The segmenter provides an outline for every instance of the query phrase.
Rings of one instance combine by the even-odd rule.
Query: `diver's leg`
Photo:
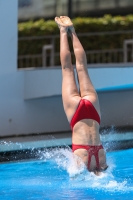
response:
[[[69,122],[71,119],[75,111],[80,100],[80,98],[76,84],[75,79],[74,73],[74,69],[71,62],[71,55],[68,42],[67,32],[68,28],[63,26],[60,26],[60,57],[62,68],[62,96],[64,108],[65,111]],[[58,24],[60,20],[59,18],[55,18],[55,20]]]
[[[90,100],[93,103],[99,114],[100,116],[100,110],[98,97],[96,92],[90,79],[87,68],[87,62],[86,55],[84,49],[77,36],[75,30],[73,26],[69,27],[69,30],[72,40],[74,52],[76,59],[76,66],[78,77],[80,89],[80,92],[81,98]]]

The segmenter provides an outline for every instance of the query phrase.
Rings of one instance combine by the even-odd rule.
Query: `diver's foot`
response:
[[[55,16],[55,21],[57,24],[61,32],[67,32],[68,31],[68,27],[64,25],[64,24],[61,19],[62,18],[56,17]]]
[[[60,18],[62,22],[62,23],[65,24],[63,25],[68,27],[73,26],[73,24],[71,20],[68,16],[60,16]]]
[[[72,33],[75,33],[75,30],[72,22],[70,18],[66,16],[60,16],[60,18],[61,20],[65,27],[66,25],[68,28],[68,32],[71,36]]]

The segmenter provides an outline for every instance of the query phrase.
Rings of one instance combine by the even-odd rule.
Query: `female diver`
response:
[[[87,167],[89,171],[93,171],[94,173],[98,175],[100,171],[103,171],[107,169],[106,158],[105,152],[102,145],[100,141],[99,130],[100,120],[101,116],[98,97],[89,77],[87,67],[87,61],[85,52],[76,34],[75,30],[71,21],[69,17],[65,16],[61,16],[59,17],[55,17],[55,21],[58,25],[60,30],[60,57],[62,68],[62,74],[63,78],[62,83],[62,92],[63,104],[66,115],[71,127],[72,131],[72,149],[75,154],[84,162]],[[80,92],[78,90],[76,84],[74,72],[74,68],[71,62],[71,55],[68,42],[68,32],[71,36],[74,52],[76,59],[76,69],[78,77]]]

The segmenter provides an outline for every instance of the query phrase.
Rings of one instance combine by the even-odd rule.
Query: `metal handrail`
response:
[[[87,56],[90,63],[102,63],[107,62],[111,63],[118,62],[128,62],[128,61],[132,62],[133,60],[133,54],[131,54],[130,50],[126,48],[126,53],[123,47],[123,49],[118,48],[120,49],[116,49],[92,50],[86,51]],[[18,61],[19,67],[25,68],[26,67],[29,65],[31,67],[39,67],[45,65],[46,67],[46,56],[47,58],[46,52],[40,52],[40,54],[28,55],[19,55],[18,57]],[[59,57],[59,52],[55,52],[55,43],[56,39],[60,37],[60,36],[56,34],[56,35],[39,36],[35,36],[21,37],[17,39],[20,41],[27,41],[47,39],[50,39],[49,44],[45,44],[51,46],[50,54],[48,54],[50,60],[48,60],[50,64],[50,66],[54,66],[54,57],[55,59],[58,55]],[[133,38],[133,34],[133,30],[127,30],[123,31],[112,31],[100,32],[80,33],[78,35],[79,37],[92,36],[111,35],[128,34],[132,34],[131,38]],[[128,52],[129,54],[128,59],[127,56]],[[73,57],[73,52],[72,55]],[[42,55],[42,59],[41,57]]]
[[[133,39],[127,39],[129,40],[125,40],[123,45],[124,57],[124,62],[127,62],[128,60],[127,56],[128,50],[128,45],[132,45],[132,52],[131,57],[133,62]]]

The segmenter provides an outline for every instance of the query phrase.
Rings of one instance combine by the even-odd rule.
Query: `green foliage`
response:
[[[105,15],[104,17],[96,18],[83,18],[79,17],[72,20],[77,33],[101,32],[112,31],[133,30],[133,15],[121,16],[116,16],[112,17],[111,15]],[[132,38],[133,34],[105,35],[96,36],[94,35],[90,36],[80,37],[81,42],[86,50],[92,50],[109,49],[122,48],[124,40]],[[59,29],[56,23],[52,20],[45,21],[44,19],[41,19],[37,21],[31,21],[20,23],[18,25],[18,32],[19,38],[23,37],[32,36],[42,36],[55,35],[59,35]],[[40,54],[42,53],[42,46],[45,44],[50,44],[50,39],[44,39],[40,40],[24,41],[19,41],[18,52],[19,50],[19,55]],[[59,38],[57,38],[55,42],[55,53],[59,52]],[[59,60],[58,57],[57,60]]]
[[[59,33],[58,28],[55,22],[51,20],[46,21],[43,19],[39,19],[41,20],[35,21],[36,22],[31,21],[20,23],[18,25],[18,29],[19,37],[32,36],[42,36],[52,34],[57,34]]]
[[[98,18],[80,18],[80,17],[73,19],[73,23],[75,28],[77,32],[83,32],[81,33],[90,32],[111,31],[118,30],[128,30],[133,29],[133,15],[121,16],[116,16],[112,17],[111,15],[105,15],[104,17]],[[43,19],[39,19],[41,20],[35,21],[36,22],[31,21],[20,23],[19,22],[18,27],[19,37],[26,36],[39,36],[53,34],[58,34],[59,32],[58,28],[54,20],[50,20],[46,21]]]

